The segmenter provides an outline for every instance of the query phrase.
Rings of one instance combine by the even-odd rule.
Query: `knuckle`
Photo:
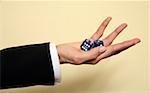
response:
[[[111,40],[110,40],[106,42],[105,45],[111,45],[113,41]]]
[[[117,28],[113,33],[114,35],[118,35],[120,32],[119,28],[118,30]]]
[[[97,62],[93,62],[90,64],[95,65],[97,64]]]
[[[104,27],[107,26],[108,22],[106,21],[102,23],[103,28]]]
[[[99,61],[100,60],[96,60],[90,63],[93,65],[96,65]]]

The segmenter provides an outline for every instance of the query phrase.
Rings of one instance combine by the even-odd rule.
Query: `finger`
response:
[[[82,56],[80,57],[84,60],[81,61],[83,62],[87,62],[87,61],[95,59],[100,55],[106,51],[106,47],[102,46],[101,47],[97,47],[90,50],[91,51],[84,52]],[[84,58],[85,59],[83,59],[83,58]]]
[[[106,51],[101,55],[98,57],[97,58],[93,63],[94,64],[95,64],[100,61],[100,60],[111,56],[119,53],[135,45],[140,42],[140,39],[136,38],[131,40],[130,40],[122,42],[123,43],[116,44],[111,46],[107,48],[107,51]]]
[[[128,26],[126,25],[128,24],[124,23],[119,26],[109,35],[103,40],[105,46],[106,46],[110,45],[113,41],[120,33],[121,32]]]
[[[105,29],[109,23],[112,18],[111,17],[107,17],[102,23],[97,30],[92,36],[90,39],[95,41],[96,40],[97,40],[102,36]]]

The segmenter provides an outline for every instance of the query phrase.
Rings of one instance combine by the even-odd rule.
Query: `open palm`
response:
[[[80,48],[80,44],[81,46],[82,42],[76,42],[64,44],[57,45],[57,49],[60,60],[61,63],[65,63],[78,64],[86,64],[84,63],[91,64],[95,64],[99,62],[99,61],[103,59],[119,53],[138,43],[140,42],[140,39],[136,38],[129,40],[116,44],[111,45],[114,40],[119,34],[121,32],[128,26],[126,25],[128,24],[124,23],[119,26],[110,34],[105,38],[102,41],[104,42],[104,46],[100,46],[92,49],[91,50],[86,52],[81,50]],[[104,31],[107,26],[112,18],[111,17],[107,17],[102,23],[97,30],[90,38],[90,39],[94,41],[100,39],[103,34]]]

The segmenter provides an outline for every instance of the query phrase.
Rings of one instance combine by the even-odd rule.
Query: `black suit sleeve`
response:
[[[51,60],[49,47],[49,43],[45,43],[43,44],[27,45],[25,46],[15,47],[4,49],[0,51],[0,88],[4,89],[5,88],[23,87],[27,86],[36,85],[54,85],[54,73],[52,64]]]

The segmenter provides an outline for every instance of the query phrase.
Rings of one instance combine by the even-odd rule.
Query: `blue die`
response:
[[[86,51],[88,51],[92,48],[94,48],[98,46],[104,46],[103,41],[99,40],[95,40],[94,42],[88,39],[85,39],[81,45],[81,47],[80,45],[81,50]]]
[[[98,46],[104,46],[103,41],[99,40],[95,40],[97,41],[94,41],[94,43],[92,47],[93,48],[97,47]]]
[[[94,42],[88,39],[85,39],[81,45],[81,47],[80,45],[81,50],[87,51],[91,49],[94,43],[92,43]]]

